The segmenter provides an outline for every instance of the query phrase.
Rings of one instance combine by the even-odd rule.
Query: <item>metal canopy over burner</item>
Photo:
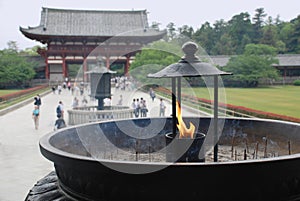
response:
[[[214,121],[213,125],[214,131],[214,161],[217,162],[218,160],[218,115],[218,76],[226,75],[230,75],[232,74],[220,70],[211,64],[209,63],[201,62],[197,56],[195,55],[198,50],[198,45],[193,42],[187,42],[182,46],[182,50],[185,54],[178,63],[171,64],[160,71],[156,73],[152,74],[148,74],[148,78],[172,78],[172,114],[173,134],[176,134],[176,121],[177,123],[176,114],[176,102],[181,103],[181,77],[190,77],[213,76],[214,78]],[[177,84],[177,90],[175,89]]]
[[[185,54],[179,61],[178,63],[171,64],[160,71],[156,73],[152,74],[149,74],[148,77],[153,78],[159,78],[186,77],[195,77],[204,76],[225,75],[229,75],[232,73],[228,73],[220,70],[214,66],[212,64],[200,61],[198,57],[194,55],[198,51],[198,47],[196,43],[190,42],[188,42],[183,45],[182,49]]]

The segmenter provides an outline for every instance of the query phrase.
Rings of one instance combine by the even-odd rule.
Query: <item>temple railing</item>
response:
[[[75,125],[92,122],[109,120],[112,119],[126,119],[131,118],[133,117],[133,113],[134,111],[128,107],[122,106],[114,106],[104,107],[104,110],[97,110],[97,106],[87,106],[85,107],[78,107],[71,110],[68,110],[68,118],[69,120],[68,125]]]

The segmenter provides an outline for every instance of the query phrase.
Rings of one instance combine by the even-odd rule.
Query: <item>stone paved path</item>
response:
[[[41,155],[38,142],[41,137],[46,134],[53,131],[55,119],[56,119],[56,107],[59,101],[63,101],[66,110],[70,109],[73,97],[68,90],[63,90],[61,95],[51,93],[42,97],[42,103],[39,129],[35,130],[31,115],[33,108],[33,102],[0,117],[0,176],[1,180],[0,189],[0,201],[19,201],[24,200],[27,194],[36,182],[50,172],[54,170],[53,164]],[[137,91],[126,92],[122,91],[113,91],[112,103],[116,105],[120,94],[123,94],[123,105],[130,105],[133,98],[139,98],[143,97],[146,101],[149,109],[149,116],[153,117],[159,115],[159,100],[157,97],[153,103],[148,94]],[[166,116],[171,115],[171,108],[170,103],[166,101],[167,108],[166,112]],[[195,113],[187,110],[182,115],[195,115]],[[77,96],[81,102],[83,96]],[[68,117],[66,111],[65,120],[67,121]]]
[[[62,95],[53,94],[51,93],[42,98],[41,114],[40,119],[40,125],[38,130],[35,130],[33,120],[31,116],[33,108],[33,102],[18,109],[8,113],[0,117],[0,176],[1,180],[0,189],[0,201],[19,201],[24,200],[28,192],[36,182],[38,180],[43,177],[51,171],[54,170],[53,164],[42,156],[39,150],[39,139],[45,134],[53,131],[54,125],[56,118],[56,108],[58,101],[62,100],[65,105],[66,109],[70,108],[72,97],[68,91],[63,91]]]

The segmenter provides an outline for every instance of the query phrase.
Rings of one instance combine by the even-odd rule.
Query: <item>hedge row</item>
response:
[[[300,80],[296,80],[292,83],[296,86],[300,86]]]
[[[277,120],[281,120],[295,122],[300,123],[300,118],[297,118],[284,115],[276,114],[274,113],[257,110],[241,106],[232,105],[232,104],[219,103],[219,107],[227,108],[228,109],[237,112],[260,118],[273,119]],[[182,98],[184,98],[188,100],[200,102],[208,104],[213,104],[213,101],[206,99],[193,96],[184,94],[182,94]],[[165,88],[159,87],[155,89],[162,93],[166,94],[171,95],[171,91]]]
[[[8,101],[24,95],[33,93],[41,89],[47,88],[49,86],[47,85],[42,85],[38,86],[31,88],[26,89],[16,92],[0,96],[0,102]]]

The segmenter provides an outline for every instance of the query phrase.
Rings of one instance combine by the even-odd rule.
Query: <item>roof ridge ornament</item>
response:
[[[197,44],[193,42],[189,41],[189,42],[184,43],[182,47],[182,50],[185,54],[181,59],[179,62],[180,63],[185,63],[189,62],[187,63],[201,62],[199,58],[195,55],[198,50],[199,49]]]
[[[47,24],[48,12],[48,8],[45,8],[45,16],[43,28],[43,31],[46,31],[47,29]]]

